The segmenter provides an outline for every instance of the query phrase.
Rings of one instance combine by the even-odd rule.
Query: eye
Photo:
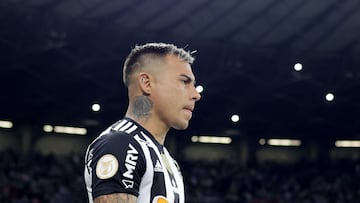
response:
[[[188,86],[192,84],[195,84],[194,78],[193,80],[190,76],[185,75],[181,75],[181,77],[179,77],[179,81],[183,83],[184,85]]]
[[[181,81],[185,84],[190,84],[192,81],[189,79],[182,79]]]

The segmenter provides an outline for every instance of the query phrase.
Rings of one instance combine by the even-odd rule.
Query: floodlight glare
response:
[[[203,86],[199,85],[196,87],[196,91],[199,93],[202,93],[204,89]]]

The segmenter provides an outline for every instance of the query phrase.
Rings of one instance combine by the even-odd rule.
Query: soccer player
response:
[[[123,81],[128,89],[129,104],[125,117],[108,128],[97,137],[88,147],[86,154],[84,176],[90,203],[185,203],[183,179],[178,165],[164,146],[165,137],[170,128],[182,130],[187,128],[195,106],[195,102],[199,100],[201,96],[195,89],[195,77],[190,66],[194,60],[190,53],[171,44],[159,43],[150,43],[133,48],[124,63],[123,72]]]

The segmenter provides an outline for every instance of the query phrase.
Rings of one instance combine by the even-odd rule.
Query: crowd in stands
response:
[[[66,157],[47,155],[34,154],[24,157],[13,151],[4,151],[0,153],[0,203],[74,203],[87,202],[87,197],[82,176],[83,172],[83,157],[75,155]]]
[[[186,191],[187,203],[317,203],[352,203],[360,201],[360,161],[351,161],[332,163],[308,163],[304,162],[290,165],[278,164],[250,164],[246,167],[241,167],[236,164],[224,161],[216,162],[179,160],[184,177]],[[0,203],[71,203],[88,202],[83,179],[83,155],[61,156],[33,154],[24,157],[13,151],[0,151]]]
[[[279,164],[253,164],[245,168],[223,161],[217,163],[201,162],[192,162],[184,164],[186,168],[184,176],[186,182],[188,195],[188,203],[218,203],[222,202],[231,203],[351,203],[360,202],[360,161],[343,161],[335,163],[309,163],[303,162],[296,164],[289,165]]]

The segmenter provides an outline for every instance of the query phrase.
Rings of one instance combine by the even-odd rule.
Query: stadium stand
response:
[[[265,163],[261,164],[249,163],[245,168],[225,160],[216,162],[180,160],[186,186],[187,203],[217,203],[221,202],[234,203],[283,203],[287,202],[298,203],[321,203],[334,202],[339,203],[356,202],[360,196],[360,161],[340,161],[333,163],[310,163],[305,161],[294,164],[285,164]],[[34,154],[24,157],[12,150],[0,151],[0,203],[38,203],[42,202],[57,203],[88,202],[82,176],[83,170],[83,155],[62,156]]]

